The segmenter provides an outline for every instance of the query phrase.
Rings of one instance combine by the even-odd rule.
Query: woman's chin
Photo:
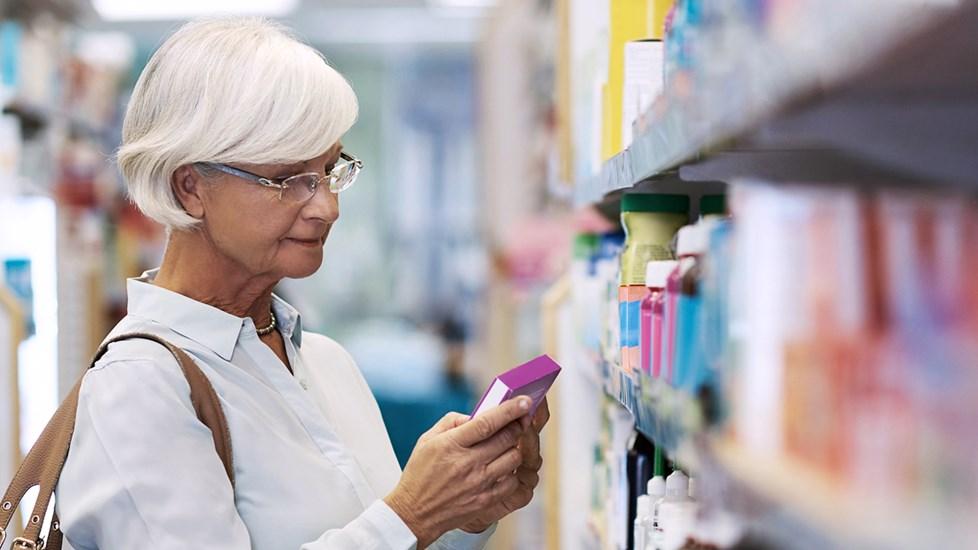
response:
[[[308,254],[307,257],[291,261],[285,266],[284,273],[286,278],[298,279],[308,277],[317,272],[321,266],[323,261],[322,249],[319,249],[318,254]],[[308,256],[315,256],[314,258]]]

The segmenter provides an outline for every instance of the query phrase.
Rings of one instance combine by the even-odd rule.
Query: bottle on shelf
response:
[[[640,358],[639,339],[641,302],[649,292],[645,282],[647,262],[672,259],[670,244],[675,234],[688,219],[689,197],[684,195],[635,193],[624,195],[621,202],[622,213],[621,218],[626,237],[624,249],[622,253],[619,287],[619,298],[621,369],[623,374],[630,375],[639,367]]]
[[[709,249],[704,259],[701,290],[703,307],[700,329],[701,361],[698,368],[704,369],[696,374],[711,381],[706,392],[702,392],[697,396],[703,408],[704,420],[707,424],[715,424],[721,420],[723,408],[721,399],[724,367],[729,364],[729,359],[726,355],[729,337],[729,314],[732,291],[730,275],[734,258],[732,243],[734,231],[734,221],[729,217],[717,220],[711,220],[709,227]]]
[[[679,386],[680,376],[676,369],[676,358],[677,329],[679,314],[678,310],[683,278],[686,273],[696,264],[696,260],[705,250],[705,240],[702,227],[698,225],[688,225],[679,230],[677,240],[677,248],[678,264],[668,277],[666,284],[663,320],[663,339],[661,365],[661,377],[674,386]]]
[[[638,516],[637,501],[646,491],[648,480],[652,477],[655,449],[653,443],[640,432],[636,430],[631,436],[626,457],[626,473],[628,485],[628,502],[633,505],[626,512],[625,524],[631,527]],[[627,544],[629,548],[638,548],[630,536]],[[628,530],[631,535],[633,530]]]
[[[635,550],[646,550],[649,546],[651,535],[651,529],[652,524],[651,513],[651,497],[648,495],[640,495],[637,501],[637,510],[635,520],[633,526],[633,544],[632,548]]]
[[[663,317],[665,298],[665,287],[669,275],[678,265],[675,260],[653,261],[647,264],[646,275],[646,283],[649,293],[641,302],[640,345],[641,370],[653,378],[659,378],[661,374],[661,352],[663,337]]]
[[[673,360],[673,385],[691,394],[695,394],[701,386],[707,382],[709,371],[701,365],[704,361],[701,324],[702,312],[702,278],[703,264],[701,259],[707,251],[710,221],[702,221],[688,230],[684,253],[690,258],[680,271],[679,296],[676,305],[676,327]]]
[[[657,548],[663,550],[680,550],[694,530],[697,510],[697,504],[688,496],[688,478],[682,471],[675,471],[666,479],[666,493],[660,504],[658,512],[657,541]]]
[[[623,233],[613,233],[600,236],[595,269],[597,280],[596,287],[600,290],[599,311],[600,324],[599,347],[603,377],[607,383],[611,375],[620,364],[619,351],[620,344],[619,333],[620,322],[619,315],[619,307],[617,301],[619,259],[625,237]]]
[[[661,475],[656,475],[648,481],[647,491],[650,502],[650,522],[646,545],[642,550],[656,550],[660,541],[656,534],[658,527],[658,514],[665,496],[666,490],[666,483],[665,478]]]

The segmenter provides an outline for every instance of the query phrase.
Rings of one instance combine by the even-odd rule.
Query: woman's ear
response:
[[[177,199],[188,215],[198,220],[204,218],[204,207],[202,194],[203,188],[202,176],[191,165],[184,165],[177,168],[174,172],[171,178],[171,185]]]

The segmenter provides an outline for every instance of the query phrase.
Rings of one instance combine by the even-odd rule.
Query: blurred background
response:
[[[974,392],[978,387],[978,286],[974,284],[978,140],[978,10],[973,2],[948,0],[268,0],[138,2],[118,0],[0,0],[0,376],[4,377],[1,401],[0,482],[6,482],[106,333],[126,312],[125,280],[158,265],[165,245],[165,232],[134,209],[113,161],[129,93],[144,64],[165,38],[189,18],[220,14],[259,15],[283,21],[324,55],[351,83],[360,100],[360,119],[342,142],[366,164],[357,186],[342,196],[342,220],[330,234],[323,269],[308,279],[283,282],[277,292],[300,310],[306,329],[330,335],[353,353],[376,395],[402,465],[419,435],[449,410],[468,412],[494,376],[545,351],[565,366],[551,399],[554,418],[545,435],[543,483],[533,504],[501,524],[493,549],[800,548],[950,548],[976,533],[967,520],[978,508]],[[685,483],[669,536],[653,544],[659,499],[647,481],[681,471],[698,481],[695,491]],[[658,272],[673,276],[676,335],[653,332],[651,295],[666,290]],[[660,345],[677,350],[653,368]],[[650,269],[652,263],[684,258],[689,263]],[[678,197],[682,200],[628,199],[629,195]]]

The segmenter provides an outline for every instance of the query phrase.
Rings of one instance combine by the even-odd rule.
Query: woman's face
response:
[[[331,228],[339,216],[338,196],[330,191],[325,183],[320,184],[312,198],[301,204],[278,199],[279,191],[228,174],[220,173],[216,176],[203,178],[200,188],[200,204],[203,214],[201,229],[222,255],[244,269],[252,276],[266,276],[272,279],[307,277],[319,269],[323,259],[323,246]],[[342,145],[338,143],[321,155],[305,162],[288,165],[259,165],[235,164],[234,167],[277,181],[299,173],[314,172],[321,176],[329,172],[338,160]]]

